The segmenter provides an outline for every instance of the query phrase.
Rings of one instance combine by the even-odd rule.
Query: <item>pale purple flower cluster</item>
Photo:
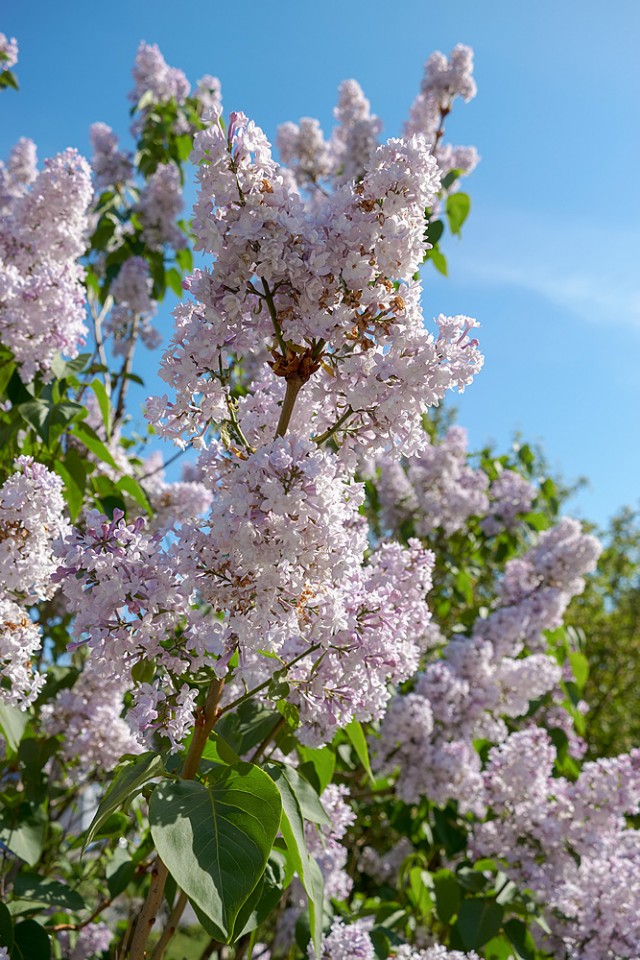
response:
[[[99,921],[81,927],[77,933],[72,936],[66,931],[59,932],[58,937],[62,950],[63,960],[90,960],[108,950],[115,933],[103,922]]]
[[[422,133],[431,145],[441,171],[443,178],[452,170],[464,175],[471,173],[479,161],[475,147],[455,147],[442,141],[444,119],[450,112],[453,100],[458,96],[467,102],[476,95],[477,90],[473,75],[473,51],[468,47],[459,43],[453,50],[449,58],[437,50],[426,61],[420,92],[411,107],[408,121],[405,126],[405,136]],[[453,189],[458,188],[455,182]]]
[[[504,530],[512,530],[517,526],[519,517],[530,511],[536,496],[535,488],[523,477],[514,470],[504,470],[492,483],[489,490],[490,506],[486,517],[482,521],[481,526],[486,536],[493,536]]]
[[[157,302],[151,299],[152,282],[147,261],[143,257],[135,256],[128,259],[123,263],[110,288],[110,292],[114,300],[114,306],[108,316],[104,326],[104,334],[111,339],[113,350],[116,355],[125,355],[134,339],[138,336],[149,349],[155,349],[160,345],[161,339],[159,332],[150,324],[157,308]]]
[[[26,193],[37,176],[37,152],[35,143],[27,137],[19,139],[11,150],[6,164],[0,160],[0,216],[10,216],[12,201]]]
[[[299,186],[307,186],[327,178],[332,170],[330,147],[325,140],[318,120],[311,118],[301,118],[298,124],[288,122],[279,126],[276,143],[282,163],[290,167]]]
[[[483,777],[485,802],[494,817],[474,827],[472,845],[474,856],[498,856],[510,878],[534,892],[545,912],[552,933],[543,946],[560,959],[568,955],[577,960],[600,960],[604,957],[625,958],[635,956],[640,935],[640,832],[626,825],[625,814],[637,815],[640,809],[640,751],[585,764],[575,784],[553,774],[555,751],[544,729],[527,729],[511,735],[503,744],[492,750]]]
[[[510,561],[499,589],[499,605],[484,619],[477,620],[469,638],[457,634],[444,649],[440,658],[430,663],[418,677],[413,693],[392,699],[382,726],[377,762],[381,770],[399,769],[397,793],[405,802],[415,802],[421,795],[443,804],[450,798],[458,799],[461,809],[483,814],[480,759],[473,746],[473,740],[503,741],[509,732],[504,718],[524,717],[531,702],[553,691],[563,674],[555,659],[544,652],[543,631],[557,627],[571,598],[583,588],[582,576],[594,568],[600,547],[594,537],[583,534],[578,523],[565,519],[541,535],[537,544],[523,558]],[[537,651],[523,657],[523,650]]]
[[[134,104],[138,103],[145,93],[150,92],[152,103],[160,103],[174,99],[181,103],[186,99],[190,91],[190,85],[183,71],[177,68],[168,66],[157,44],[151,45],[143,41],[138,48],[133,69],[134,88],[130,95],[130,99]]]
[[[376,954],[370,935],[372,920],[358,920],[348,925],[340,919],[335,919],[328,934],[323,938],[322,951],[318,960],[375,960]],[[474,951],[465,953],[438,945],[431,946],[426,949],[422,949],[406,944],[397,947],[393,945],[389,956],[398,960],[481,960]],[[316,960],[317,956],[312,945],[309,945],[309,960]]]
[[[378,138],[382,128],[382,121],[376,116],[371,114],[370,104],[356,80],[346,80],[340,86],[338,92],[338,103],[333,113],[338,123],[333,133],[330,147],[335,181],[338,184],[361,179],[369,169],[378,145]]]
[[[383,528],[390,532],[397,532],[406,521],[411,520],[418,535],[427,536],[439,529],[449,536],[463,528],[471,517],[483,515],[489,507],[489,500],[487,496],[488,478],[482,470],[473,469],[467,462],[467,434],[463,427],[453,426],[441,441],[427,445],[418,455],[400,462],[383,453],[373,463],[365,466],[365,470],[376,485]]]
[[[61,584],[70,609],[75,615],[74,626],[75,646],[88,645],[97,672],[125,685],[131,684],[130,669],[141,660],[155,660],[161,675],[156,685],[145,684],[135,695],[138,708],[133,717],[137,730],[146,737],[168,725],[174,735],[177,728],[184,729],[183,714],[191,714],[191,705],[179,681],[183,674],[192,674],[222,652],[222,624],[191,606],[191,585],[186,582],[180,559],[162,546],[161,534],[152,537],[143,533],[144,521],[140,518],[127,527],[119,510],[110,522],[92,510],[85,518],[86,525],[82,531],[75,529],[71,537],[57,549],[61,564],[53,578]]]
[[[85,294],[82,286],[83,272],[77,261],[84,251],[92,191],[89,165],[72,148],[46,161],[43,170],[33,179],[33,151],[31,143],[23,140],[16,163],[21,172],[14,178],[9,161],[9,176],[13,183],[22,185],[6,201],[0,228],[0,336],[4,344],[11,349],[27,380],[40,370],[46,373],[57,350],[74,357],[84,341]],[[30,191],[22,190],[31,182]]]
[[[159,451],[145,459],[143,465],[144,475],[143,484],[154,513],[147,523],[151,532],[167,531],[184,522],[196,519],[206,513],[212,504],[213,492],[198,479],[187,479],[171,482],[166,481],[162,464],[162,456]]]
[[[18,44],[15,38],[8,38],[4,33],[0,33],[0,70],[9,70],[18,62]]]
[[[174,163],[159,164],[155,171],[148,179],[135,209],[142,225],[142,239],[150,248],[161,250],[166,244],[176,249],[182,249],[186,244],[186,239],[176,222],[183,208],[182,189],[180,178],[180,172]]]
[[[196,88],[193,95],[199,102],[203,118],[206,120],[213,116],[219,115],[222,104],[221,85],[220,81],[217,77],[207,74],[197,81]]]
[[[346,787],[329,783],[322,795],[322,803],[330,823],[319,826],[309,823],[305,823],[305,835],[308,851],[316,859],[323,875],[325,899],[345,900],[352,889],[353,881],[345,869],[349,850],[339,841],[343,840],[348,829],[355,821],[355,815],[348,803],[349,792]]]
[[[359,184],[349,183],[308,210],[277,169],[264,134],[241,114],[232,114],[226,133],[218,123],[197,134],[194,158],[199,166],[200,194],[194,213],[198,247],[216,255],[214,270],[196,271],[188,286],[200,303],[178,309],[175,339],[163,361],[163,375],[179,394],[174,404],[162,398],[147,405],[150,419],[167,418],[161,431],[179,439],[181,433],[200,433],[210,419],[224,419],[228,399],[223,381],[237,355],[272,349],[274,374],[288,381],[299,377],[314,415],[314,432],[319,436],[330,429],[347,452],[360,443],[370,448],[403,445],[411,452],[427,442],[419,419],[424,409],[440,400],[448,388],[464,389],[481,366],[482,358],[469,332],[476,324],[467,317],[437,317],[438,337],[425,331],[420,305],[420,285],[411,280],[424,256],[424,208],[433,200],[438,186],[437,168],[422,138],[391,141],[377,149],[369,172]]]
[[[33,668],[32,659],[41,648],[42,640],[39,628],[31,619],[27,610],[10,599],[0,595],[0,677],[9,679],[9,687],[0,684],[0,702],[8,703],[26,709],[35,699],[44,685],[46,676]]]
[[[3,593],[15,600],[26,603],[49,598],[55,593],[49,578],[57,566],[53,553],[54,542],[68,533],[70,529],[64,515],[63,483],[58,476],[30,457],[22,456],[15,461],[16,472],[11,475],[0,489],[0,579]]]
[[[62,689],[53,701],[42,708],[41,719],[44,732],[50,736],[63,735],[60,751],[62,757],[68,765],[67,774],[72,781],[81,782],[94,770],[109,771],[115,767],[123,755],[140,752],[140,747],[129,726],[122,718],[124,689],[122,683],[96,671],[94,661],[90,658],[72,689]]]
[[[90,128],[90,140],[93,150],[91,164],[97,190],[100,191],[122,186],[130,181],[133,175],[133,164],[130,155],[120,150],[118,137],[106,123],[96,122]]]
[[[399,870],[407,857],[414,853],[414,848],[407,837],[403,837],[385,853],[381,853],[373,847],[368,846],[364,848],[358,862],[359,871],[366,873],[381,885],[390,883],[396,884]]]

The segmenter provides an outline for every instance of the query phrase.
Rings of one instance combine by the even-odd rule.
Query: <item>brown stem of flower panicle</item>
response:
[[[137,917],[134,921],[133,934],[127,954],[132,960],[144,960],[146,944],[160,908],[169,871],[158,856],[152,868],[151,884],[144,903]],[[205,704],[197,714],[193,735],[181,775],[183,779],[194,779],[208,738],[218,717],[218,706],[225,680],[215,679],[210,685]]]
[[[286,391],[276,431],[276,437],[284,437],[287,431],[298,395],[305,381],[301,378],[293,378],[287,380]]]

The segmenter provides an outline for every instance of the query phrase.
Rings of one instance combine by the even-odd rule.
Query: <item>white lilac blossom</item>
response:
[[[371,923],[359,919],[348,925],[338,918],[333,920],[329,933],[323,937],[320,955],[316,954],[313,944],[309,944],[308,953],[309,960],[375,960],[375,950],[369,934]]]
[[[135,209],[142,225],[142,239],[151,248],[161,250],[166,244],[178,250],[186,245],[186,239],[176,222],[182,210],[183,204],[180,171],[174,163],[165,163],[160,165],[148,179]]]
[[[66,931],[60,931],[57,935],[62,951],[63,960],[91,960],[95,957],[100,956],[109,949],[114,936],[113,931],[103,922],[99,921],[81,927],[74,935]]]
[[[530,511],[536,495],[535,488],[523,477],[515,471],[505,469],[492,483],[489,490],[490,505],[486,517],[481,521],[481,526],[486,535],[493,536],[505,529],[511,531],[517,526],[518,518]]]
[[[83,531],[77,530],[57,549],[61,564],[52,579],[60,583],[70,608],[75,615],[74,625],[75,647],[86,646],[95,662],[95,670],[115,682],[131,685],[131,668],[141,660],[155,660],[161,674],[156,685],[145,684],[133,691],[136,704],[130,718],[144,740],[159,728],[167,733],[175,746],[178,734],[184,734],[192,717],[192,705],[180,677],[196,671],[222,652],[222,624],[191,604],[191,588],[187,582],[179,559],[163,546],[161,533],[151,536],[144,533],[144,522],[141,518],[126,526],[121,511],[115,511],[112,522],[91,510],[86,516]],[[143,701],[148,722],[142,722],[140,708]]]
[[[324,894],[326,899],[345,900],[352,889],[353,882],[346,870],[348,848],[341,843],[348,829],[355,821],[355,815],[348,803],[349,793],[348,789],[342,785],[328,784],[322,795],[322,803],[329,822],[318,827],[310,823],[305,823],[305,837],[308,851],[316,860],[321,870],[324,881]]]
[[[15,38],[8,38],[4,33],[0,33],[0,71],[10,70],[18,62],[18,44]]]
[[[100,191],[121,186],[130,181],[133,175],[133,164],[130,156],[118,148],[118,137],[108,125],[98,121],[91,126],[89,135],[93,151],[91,163],[97,190]]]
[[[217,77],[207,74],[197,81],[196,88],[193,95],[199,103],[202,116],[206,122],[211,116],[219,115],[222,106],[221,85],[220,81]]]
[[[72,689],[62,689],[53,701],[42,708],[41,719],[43,730],[49,736],[63,735],[60,751],[62,757],[68,765],[68,776],[75,782],[82,782],[95,770],[111,771],[125,754],[139,752],[140,748],[128,724],[122,717],[124,688],[122,683],[96,671],[94,661],[89,659]]]
[[[175,99],[180,103],[184,102],[190,91],[190,85],[184,73],[180,69],[168,66],[159,48],[156,44],[151,45],[143,41],[138,48],[133,69],[134,88],[130,95],[130,99],[134,104],[138,103],[145,93],[150,93],[151,103],[160,103]]]
[[[165,479],[162,456],[159,451],[147,457],[143,463],[143,485],[152,507],[153,513],[148,522],[150,531],[154,533],[160,530],[167,531],[188,520],[194,520],[206,513],[212,504],[213,494],[211,490],[197,479],[184,479],[180,481],[169,482]]]
[[[340,85],[338,93],[338,103],[334,111],[334,115],[338,123],[332,134],[330,148],[335,174],[335,179],[338,184],[361,179],[369,169],[378,145],[378,138],[382,128],[382,121],[370,112],[370,104],[356,80],[347,80]]]
[[[16,470],[0,488],[0,578],[2,594],[19,602],[33,602],[38,599],[49,599],[55,590],[49,578],[57,566],[53,552],[54,542],[71,530],[64,516],[65,505],[61,478],[30,457],[21,456],[14,463]]]
[[[313,185],[329,176],[332,168],[329,144],[325,140],[319,122],[312,118],[301,118],[298,124],[288,122],[278,127],[276,143],[282,163],[290,167],[299,186]]]
[[[395,790],[404,802],[415,802],[424,795],[439,803],[456,798],[461,808],[483,815],[480,760],[473,745],[478,738],[500,743],[508,736],[507,720],[525,716],[531,702],[555,690],[563,673],[554,658],[544,653],[543,631],[557,627],[571,598],[584,588],[583,575],[594,569],[600,547],[596,539],[582,532],[579,523],[565,519],[540,535],[538,543],[521,559],[510,560],[498,592],[498,605],[486,618],[477,620],[469,638],[459,634],[450,640],[439,658],[428,664],[417,678],[413,692],[393,698],[382,725],[380,742],[376,743],[378,769],[399,772]],[[534,651],[523,657],[523,650]]]
[[[35,143],[28,138],[23,137],[18,140],[11,150],[6,164],[0,160],[0,215],[9,217],[11,210],[11,202],[25,194],[37,176],[37,151]]]
[[[85,295],[82,285],[84,273],[77,261],[84,251],[92,191],[89,165],[75,150],[70,149],[45,161],[44,169],[32,180],[30,190],[18,192],[5,207],[0,230],[0,335],[4,344],[11,349],[22,370],[23,378],[30,379],[39,369],[46,374],[57,350],[73,357],[84,342]],[[28,181],[33,176],[30,159],[26,165]]]
[[[25,709],[36,699],[46,680],[45,675],[35,669],[33,659],[41,647],[41,636],[39,628],[31,619],[27,611],[12,600],[0,596],[0,678],[7,680],[9,685],[0,684],[0,702],[15,705]]]
[[[305,388],[306,405],[313,408],[316,437],[330,431],[348,454],[355,445],[419,448],[427,441],[420,420],[423,409],[439,401],[449,388],[464,389],[483,363],[475,340],[469,334],[476,322],[465,317],[437,317],[438,337],[423,328],[419,284],[412,279],[425,254],[424,209],[434,199],[438,185],[437,167],[423,140],[391,141],[377,149],[369,172],[359,184],[348,184],[307,211],[298,195],[290,192],[272,159],[269,144],[261,131],[242,114],[232,114],[226,133],[218,123],[197,134],[193,158],[199,164],[200,191],[194,214],[197,247],[215,255],[214,269],[194,272],[187,285],[199,302],[178,308],[175,338],[163,360],[163,376],[179,393],[174,403],[163,397],[148,404],[148,417],[163,421],[160,431],[184,443],[180,433],[199,435],[211,420],[225,419],[229,401],[225,383],[237,356],[271,349],[273,374]]]
[[[315,952],[312,944],[309,948],[308,955],[311,960],[365,960],[375,960],[376,954],[370,935],[372,920],[358,920],[348,925],[338,918],[333,920],[330,932],[323,937],[319,958]],[[466,953],[437,945],[422,949],[406,944],[399,946],[392,946],[389,956],[398,960],[481,960],[474,951]]]
[[[543,908],[552,933],[543,946],[559,959],[569,955],[577,960],[599,960],[603,957],[634,957],[640,937],[640,831],[627,826],[625,815],[637,815],[640,808],[640,751],[585,764],[575,784],[553,774],[555,750],[545,730],[527,729],[513,734],[501,745],[491,750],[483,778],[485,803],[492,810],[492,818],[474,827],[471,844],[473,856],[497,856],[509,877],[532,892]]]
[[[150,349],[154,349],[160,345],[161,339],[159,332],[150,324],[158,304],[150,297],[153,285],[147,262],[143,257],[135,256],[125,260],[110,287],[110,292],[114,300],[114,305],[108,316],[104,326],[104,335],[110,338],[115,355],[125,355],[137,337]]]

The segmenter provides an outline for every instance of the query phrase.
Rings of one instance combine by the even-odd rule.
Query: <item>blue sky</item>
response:
[[[542,443],[552,464],[570,478],[588,476],[591,485],[572,504],[575,513],[601,523],[625,502],[637,504],[640,496],[640,198],[636,172],[640,141],[637,106],[640,93],[640,4],[635,0],[537,0],[536,4],[501,0],[444,2],[333,0],[319,4],[283,0],[271,4],[198,2],[183,6],[166,0],[113,0],[109,4],[12,0],[3,4],[0,29],[20,42],[20,92],[1,95],[0,156],[23,134],[37,141],[41,159],[71,144],[88,154],[88,128],[95,119],[110,123],[126,140],[131,67],[140,38],[159,44],[168,62],[185,70],[192,82],[206,72],[221,77],[225,109],[243,109],[273,137],[279,121],[315,115],[329,132],[338,82],[352,76],[361,83],[388,136],[398,135],[420,80],[424,60],[434,48],[448,53],[457,41],[474,46],[479,95],[469,106],[458,102],[446,130],[451,142],[477,145],[483,161],[467,183],[474,205],[461,242],[448,240],[449,279],[426,272],[425,313],[465,313],[479,318],[486,367],[458,404],[461,422],[469,429],[472,448],[492,439],[504,448],[515,430]],[[153,391],[155,361],[149,358],[145,377]],[[160,323],[167,336],[172,324],[166,309]]]

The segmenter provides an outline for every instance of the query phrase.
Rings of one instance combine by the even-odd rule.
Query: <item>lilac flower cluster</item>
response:
[[[81,782],[95,770],[111,771],[125,754],[138,753],[140,748],[127,723],[122,719],[124,690],[121,683],[96,671],[94,661],[89,660],[72,689],[62,689],[53,701],[42,708],[41,719],[43,730],[49,736],[63,735],[60,751],[62,757],[67,764],[67,775],[75,782]]]
[[[106,923],[100,921],[83,926],[75,935],[70,935],[68,931],[60,931],[57,936],[62,949],[63,960],[88,960],[101,955],[108,950],[113,939],[114,934]]]
[[[0,338],[11,349],[26,379],[32,378],[38,369],[46,373],[57,350],[74,357],[85,340],[83,272],[77,261],[84,251],[88,220],[87,214],[92,195],[90,172],[87,162],[71,149],[45,161],[44,169],[34,177],[35,152],[31,141],[21,141],[15,149],[7,167],[3,169],[3,204],[0,231]]]
[[[131,181],[133,174],[133,165],[131,157],[119,149],[119,141],[117,136],[107,124],[98,121],[91,126],[89,135],[93,151],[91,163],[97,190],[104,190],[121,187]]]
[[[472,848],[475,856],[498,856],[510,878],[534,892],[544,910],[552,935],[541,945],[559,959],[569,955],[577,960],[599,960],[603,957],[635,957],[640,938],[640,831],[626,825],[625,814],[637,815],[640,809],[640,750],[614,758],[585,763],[575,784],[553,774],[555,751],[544,729],[528,729],[512,734],[504,743],[492,750],[482,779],[485,802],[493,817],[473,828]]]
[[[438,659],[430,663],[418,677],[413,692],[393,699],[383,722],[377,760],[380,769],[390,771],[399,768],[396,792],[407,803],[426,795],[439,804],[451,798],[458,799],[461,809],[484,815],[480,759],[473,746],[473,740],[503,741],[509,732],[504,718],[523,717],[531,702],[554,690],[561,677],[561,670],[554,658],[544,653],[543,631],[557,627],[571,598],[584,588],[583,574],[593,570],[601,547],[593,537],[583,534],[577,522],[566,519],[540,535],[539,541],[523,558],[510,561],[499,589],[499,605],[484,619],[478,619],[469,638],[459,635],[451,639]]]
[[[168,66],[157,44],[151,45],[142,41],[138,48],[133,69],[134,88],[129,96],[131,101],[137,105],[145,93],[150,93],[151,103],[161,103],[174,99],[179,103],[183,103],[190,93],[190,85],[183,71],[177,68]]]
[[[10,70],[18,62],[18,44],[15,38],[8,38],[4,33],[0,33],[0,71]]]
[[[41,647],[40,629],[29,615],[28,606],[37,600],[50,598],[54,591],[50,578],[56,566],[53,553],[54,541],[66,535],[70,528],[63,515],[64,505],[61,479],[30,457],[22,456],[15,461],[16,472],[11,474],[0,490],[0,676],[9,680],[9,687],[0,686],[0,700],[26,708],[35,698],[44,684],[45,676],[35,670],[32,659]]]
[[[148,179],[135,209],[142,225],[142,239],[152,249],[162,250],[166,244],[176,249],[182,249],[186,244],[186,238],[176,223],[183,206],[180,172],[174,163],[159,164],[155,171]]]
[[[148,414],[166,435],[199,434],[210,419],[224,418],[228,400],[225,383],[236,356],[271,350],[274,375],[302,386],[313,413],[316,437],[330,431],[347,453],[359,444],[370,448],[402,445],[412,451],[426,443],[419,416],[426,407],[438,402],[449,388],[465,389],[483,360],[469,332],[476,322],[465,317],[437,318],[438,337],[425,331],[420,305],[420,285],[412,279],[424,255],[424,208],[434,199],[438,183],[437,169],[424,140],[391,141],[377,149],[369,172],[361,182],[346,184],[308,210],[272,160],[269,144],[261,131],[241,114],[232,114],[227,132],[217,123],[197,134],[193,160],[199,163],[200,194],[195,210],[196,246],[216,256],[213,270],[196,271],[188,286],[200,303],[178,309],[175,340],[163,359],[163,376],[178,392],[175,403],[161,398],[148,405]]]
[[[322,951],[318,960],[375,960],[376,952],[370,936],[372,920],[358,920],[348,925],[340,919],[335,919],[328,934],[323,938]],[[479,960],[478,955],[473,951],[466,953],[455,950],[450,950],[440,944],[423,949],[406,944],[397,947],[393,947],[390,956],[402,960]],[[317,960],[313,945],[309,945],[309,960]]]
[[[52,579],[61,584],[70,610],[75,614],[74,626],[75,646],[88,645],[94,670],[114,684],[130,686],[130,669],[141,660],[154,662],[160,674],[157,683],[143,685],[136,693],[137,710],[129,714],[142,740],[161,727],[168,731],[183,730],[193,723],[193,701],[185,697],[180,678],[186,673],[192,674],[222,652],[221,623],[191,606],[191,590],[180,570],[179,559],[162,546],[162,535],[148,536],[143,532],[144,522],[141,518],[130,525],[125,524],[121,511],[116,511],[111,523],[92,510],[86,516],[83,530],[75,529],[71,537],[57,547],[61,564]]]
[[[516,527],[519,517],[530,511],[536,496],[535,488],[523,477],[514,470],[504,470],[491,485],[489,490],[490,506],[487,515],[481,522],[481,526],[486,536],[493,536],[504,530],[512,530]]]
[[[138,336],[149,349],[156,349],[161,343],[160,333],[150,324],[157,308],[157,302],[151,299],[152,283],[147,262],[143,257],[135,256],[128,259],[124,262],[110,288],[110,292],[114,300],[114,306],[108,316],[104,326],[104,333],[111,338],[113,348],[115,355],[126,355],[131,344]]]

